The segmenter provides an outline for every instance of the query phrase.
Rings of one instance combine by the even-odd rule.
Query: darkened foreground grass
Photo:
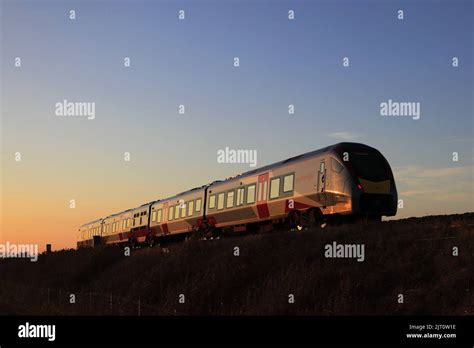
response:
[[[0,260],[0,312],[8,314],[100,314],[267,315],[308,315],[419,314],[474,315],[474,284],[473,269],[474,213],[459,215],[414,218],[368,225],[361,224],[327,228],[321,231],[288,232],[284,231],[210,241],[195,241],[170,245],[168,253],[159,247],[133,250],[131,256],[125,256],[123,250],[117,247],[98,249],[61,251],[41,256],[36,264],[26,260]],[[325,258],[324,246],[333,242],[365,245],[365,260]],[[453,247],[459,248],[459,256],[453,256]],[[294,303],[289,303],[289,294],[294,295]],[[239,247],[240,255],[235,257],[235,247]],[[71,294],[75,294],[75,303],[70,303]],[[399,303],[399,294],[403,294],[403,303]],[[184,295],[184,303],[180,303],[180,294]]]

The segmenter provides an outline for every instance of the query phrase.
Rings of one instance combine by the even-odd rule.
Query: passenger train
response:
[[[176,235],[188,236],[193,235],[206,238],[219,236],[222,232],[231,231],[237,232],[271,230],[276,223],[284,223],[291,227],[300,229],[310,225],[318,228],[331,221],[340,221],[362,217],[378,220],[383,216],[394,216],[397,211],[397,192],[393,174],[388,162],[378,150],[363,144],[345,142],[303,154],[223,180],[213,182],[178,194],[172,197],[158,200],[84,224],[79,229],[78,247],[90,247],[100,245],[127,243],[132,246],[145,243],[151,246],[165,237]]]

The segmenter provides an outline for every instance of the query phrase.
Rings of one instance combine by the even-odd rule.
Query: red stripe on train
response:
[[[268,210],[268,205],[265,201],[265,203],[261,203],[257,204],[257,209],[259,217],[260,218],[266,218],[270,216],[269,209]]]

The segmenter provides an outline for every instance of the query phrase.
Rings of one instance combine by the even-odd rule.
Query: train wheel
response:
[[[327,222],[326,219],[322,213],[318,208],[313,208],[315,209],[310,209],[307,214],[308,223],[310,227],[313,227],[319,229],[325,228],[327,226]]]
[[[213,227],[211,231],[211,238],[216,239],[220,239],[222,234],[222,229]]]
[[[154,236],[150,235],[148,235],[146,239],[146,243],[149,247],[153,247],[154,246],[156,241]]]
[[[298,231],[302,230],[303,227],[302,226],[300,213],[297,211],[292,211],[288,216],[288,223],[290,230],[298,230]]]

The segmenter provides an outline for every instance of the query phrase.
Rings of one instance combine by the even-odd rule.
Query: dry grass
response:
[[[217,241],[196,241],[170,245],[170,253],[164,253],[159,247],[135,250],[129,258],[118,247],[90,250],[69,250],[41,256],[36,264],[25,260],[5,260],[0,262],[1,285],[0,294],[0,312],[12,314],[138,314],[137,302],[140,298],[140,314],[241,315],[358,315],[381,314],[474,315],[473,259],[474,213],[469,214],[406,219],[371,225],[348,225],[316,231],[289,232],[281,231],[267,234],[224,238]],[[324,257],[324,245],[334,242],[341,243],[363,243],[365,247],[365,262],[358,262],[354,259],[330,259]],[[70,293],[76,294],[76,305],[68,302]],[[295,294],[295,304],[288,303],[288,294]],[[404,304],[397,303],[397,294],[404,294]],[[452,256],[453,246],[459,247],[459,257]],[[178,303],[179,294],[185,294],[185,304]],[[239,247],[241,256],[234,256],[234,247]]]

